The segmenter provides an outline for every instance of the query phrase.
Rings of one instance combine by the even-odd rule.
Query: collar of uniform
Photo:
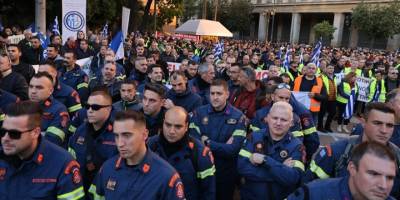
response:
[[[286,133],[284,137],[278,141],[277,140],[275,146],[281,146],[285,143],[291,140],[291,135],[289,134],[290,130],[288,133]],[[269,128],[264,129],[266,130],[265,133],[266,133],[265,137],[266,137],[269,144],[273,144],[273,140],[270,134]]]
[[[224,107],[224,112],[222,112],[226,115],[229,115],[231,112],[232,107],[231,106],[229,102],[227,102],[225,108]],[[211,104],[210,105],[209,103],[208,108],[207,110],[209,114],[214,113],[215,113],[215,112]]]
[[[46,144],[44,143],[47,143],[43,140],[46,140],[41,136],[39,136],[38,141],[38,145],[35,151],[34,152],[32,157],[32,161],[39,165],[43,163],[44,157],[44,149]]]
[[[151,165],[153,157],[153,153],[147,147],[146,153],[142,161],[134,168],[132,169],[137,170],[138,170],[145,174],[146,173],[148,173],[151,169]],[[119,157],[116,162],[115,167],[118,171],[118,169],[129,168],[126,163],[126,159],[124,159],[121,157]]]
[[[52,104],[53,98],[52,94],[49,98],[44,101],[43,100],[43,105],[46,107],[50,107]]]
[[[341,178],[339,185],[340,189],[340,193],[341,199],[346,200],[351,200],[353,199],[352,196],[349,186],[349,176],[344,176],[346,177]]]
[[[111,120],[111,113],[110,113],[108,118],[100,129],[96,131],[95,129],[94,131],[93,125],[88,122],[87,121],[87,126],[89,129],[90,130],[98,136],[99,135],[104,132],[112,132],[113,130],[113,128]]]

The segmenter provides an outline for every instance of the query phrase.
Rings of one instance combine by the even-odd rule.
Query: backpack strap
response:
[[[358,134],[353,136],[350,136],[350,137],[343,153],[335,164],[334,175],[336,177],[341,169],[345,166],[347,166],[350,156],[351,151],[357,142],[359,138]]]

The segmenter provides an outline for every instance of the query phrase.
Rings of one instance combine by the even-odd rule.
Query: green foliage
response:
[[[374,40],[378,38],[387,38],[392,36],[400,32],[400,4],[398,0],[392,2],[387,4],[368,4],[364,2],[360,3],[357,7],[353,9],[352,18],[352,22],[356,28],[366,33],[370,38]]]
[[[200,5],[198,5],[196,4],[197,0],[185,0],[183,6],[183,10],[182,21],[186,21],[190,19],[192,18],[190,17],[196,16],[200,12],[201,14],[201,10]]]
[[[229,4],[225,2],[227,1],[221,0],[220,7],[219,16],[218,18],[221,23],[227,27],[230,31],[234,32],[236,31],[242,33],[248,32],[250,27],[250,17],[252,9],[252,6],[249,0],[236,0],[231,2],[233,3]]]
[[[329,40],[333,39],[333,35],[334,31],[338,28],[336,28],[327,21],[323,21],[319,23],[318,23],[313,26],[313,30],[315,31],[316,38],[318,38],[322,37]]]

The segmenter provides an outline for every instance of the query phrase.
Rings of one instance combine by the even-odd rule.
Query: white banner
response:
[[[64,41],[66,41],[68,37],[73,36],[76,38],[77,32],[81,30],[86,33],[86,0],[62,0],[62,37]]]
[[[77,63],[85,73],[89,76],[90,76],[90,67],[93,56],[90,57],[82,59],[76,61],[76,65]]]
[[[181,63],[173,62],[167,62],[168,66],[168,69],[171,74],[173,71],[175,71],[179,70]]]
[[[309,94],[309,92],[305,92],[293,91],[292,93],[298,102],[302,103],[306,108],[310,108],[311,99],[310,98],[308,94]]]
[[[130,14],[130,9],[129,9],[125,7],[123,7],[122,10],[122,31],[124,39],[126,38],[128,34],[128,30]]]
[[[18,35],[9,36],[7,39],[11,41],[9,42],[12,44],[17,44],[26,37],[22,34]]]
[[[256,79],[259,80],[267,79],[268,77],[268,75],[269,71],[267,70],[256,70]]]
[[[356,84],[358,88],[358,96],[357,100],[360,101],[364,102],[368,102],[369,90],[369,85],[371,84],[372,80],[368,78],[362,77],[357,77],[356,82]]]

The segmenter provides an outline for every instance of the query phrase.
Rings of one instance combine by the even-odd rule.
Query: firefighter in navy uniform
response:
[[[304,172],[304,166],[305,154],[302,142],[298,139],[293,137],[289,130],[292,123],[293,113],[291,106],[286,102],[278,102],[274,103],[267,117],[268,124],[266,129],[262,129],[252,133],[245,142],[243,148],[239,151],[238,167],[238,171],[241,176],[241,199],[255,199],[267,199],[272,200],[279,199],[283,199],[297,188],[300,182]]]
[[[227,81],[217,79],[212,82],[210,88],[210,97],[211,103],[200,107],[195,110],[191,119],[190,127],[190,135],[200,139],[206,146],[210,148],[215,158],[216,174],[216,189],[217,195],[216,199],[232,199],[235,185],[238,179],[238,176],[236,168],[236,162],[239,151],[246,136],[245,125],[247,119],[244,114],[227,102],[229,95]]]
[[[64,53],[65,65],[58,69],[58,70],[60,74],[60,81],[68,85],[78,92],[80,98],[81,98],[82,102],[86,102],[89,95],[89,89],[88,85],[89,79],[88,75],[82,70],[80,66],[75,63],[76,61],[76,56],[74,52],[66,52]]]
[[[76,115],[74,114],[83,108],[82,107],[79,95],[76,91],[69,86],[59,81],[56,66],[52,63],[46,63],[44,64],[39,66],[38,72],[45,72],[49,73],[52,77],[54,81],[54,89],[52,94],[55,99],[56,99],[67,107],[69,115],[71,118]]]
[[[0,132],[1,141],[0,156],[0,199],[64,199],[69,200],[84,199],[84,194],[80,172],[79,165],[67,151],[48,141],[41,135],[41,111],[39,103],[29,101],[25,101],[14,104],[11,104],[7,111],[3,126]]]
[[[395,198],[390,196],[390,191],[392,190],[397,169],[396,162],[396,157],[392,150],[385,145],[375,142],[364,142],[354,148],[347,168],[349,175],[344,177],[318,180],[312,182],[301,187],[293,193],[286,199],[291,200],[302,200],[341,199],[345,200],[352,199],[369,199],[394,200]]]
[[[89,189],[90,185],[101,166],[105,161],[118,153],[115,144],[112,123],[112,104],[111,98],[107,92],[106,88],[92,92],[86,105],[87,115],[87,122],[80,125],[69,141],[68,150],[76,159],[80,165],[82,174],[84,179],[83,180],[85,191]]]
[[[29,97],[31,101],[39,102],[43,110],[41,130],[45,132],[45,137],[50,141],[63,147],[67,146],[66,145],[67,137],[67,130],[69,122],[69,116],[66,107],[52,96],[53,88],[53,78],[49,73],[45,72],[39,72],[33,76],[29,85]]]
[[[156,153],[162,158],[170,163],[179,173],[182,179],[187,200],[206,200],[204,199],[212,200],[216,199],[215,186],[215,168],[211,151],[198,140],[188,135],[189,119],[188,113],[181,107],[172,107],[166,112],[163,127],[163,132],[162,134],[151,137],[148,142],[148,147]]]
[[[320,150],[316,152],[304,177],[303,182],[309,182],[315,179],[323,179],[333,177],[342,177],[348,175],[347,165],[351,156],[351,150],[357,145],[363,142],[369,141],[369,142],[373,141],[381,143],[388,146],[392,151],[396,153],[398,164],[400,157],[400,149],[395,145],[389,141],[393,133],[394,125],[395,123],[394,110],[385,104],[380,102],[375,102],[367,105],[364,116],[365,116],[364,123],[363,121],[364,130],[363,134],[359,136],[353,136],[348,139],[338,141],[320,148]],[[397,198],[400,198],[400,178],[399,169],[397,169],[397,175],[395,178],[394,186],[391,195]]]
[[[146,123],[143,114],[132,110],[128,110],[117,113],[113,124],[115,136],[115,142],[118,148],[119,154],[106,161],[101,168],[89,190],[94,200],[112,200],[116,199],[133,200],[141,199],[152,200],[175,200],[185,199],[184,188],[179,175],[171,165],[146,147],[146,141],[148,137],[148,132],[146,128]]]

